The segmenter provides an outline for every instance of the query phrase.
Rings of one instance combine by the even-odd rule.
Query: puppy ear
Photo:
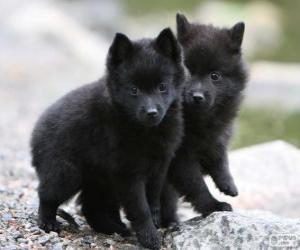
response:
[[[178,13],[177,12],[176,17],[177,31],[177,35],[178,37],[182,37],[187,34],[188,31],[190,27],[190,23],[189,22],[185,16],[185,15]]]
[[[129,38],[125,35],[117,32],[112,43],[109,49],[108,58],[108,63],[111,64],[117,65],[124,61],[131,54],[133,49],[133,45]]]
[[[155,46],[160,53],[173,60],[174,61],[178,61],[181,57],[181,49],[173,33],[170,28],[165,28],[167,29],[162,30],[158,36],[155,41]]]
[[[239,51],[240,48],[242,43],[244,34],[245,26],[244,22],[240,22],[236,24],[229,30],[230,34],[230,37],[234,46],[235,49]]]

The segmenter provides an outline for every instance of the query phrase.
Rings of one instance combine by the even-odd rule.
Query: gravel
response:
[[[69,250],[74,249],[138,249],[136,240],[134,236],[125,239],[116,234],[111,236],[96,233],[91,230],[83,218],[79,214],[73,202],[68,206],[64,207],[74,218],[76,222],[80,227],[76,229],[65,221],[58,217],[58,220],[61,224],[62,230],[59,234],[55,232],[46,233],[37,227],[37,214],[38,200],[36,192],[37,180],[23,179],[16,180],[11,178],[6,187],[1,189],[0,196],[1,203],[0,208],[0,250],[19,249],[52,249],[56,250],[67,249]]]

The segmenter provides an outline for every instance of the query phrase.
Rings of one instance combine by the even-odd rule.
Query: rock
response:
[[[42,245],[45,245],[51,238],[51,236],[49,235],[45,235],[43,236],[38,239],[38,243]]]
[[[13,244],[11,244],[3,248],[3,250],[17,250],[18,248],[18,246]]]
[[[300,246],[300,220],[286,219],[276,216],[270,213],[259,211],[253,211],[251,212],[245,212],[233,213],[229,212],[215,213],[205,218],[197,217],[188,221],[184,222],[174,229],[169,231],[166,235],[164,244],[167,249],[185,250],[214,249],[259,249],[282,248],[292,247],[292,249],[298,249]]]
[[[88,235],[84,237],[83,236],[82,242],[86,244],[92,244],[94,241],[92,236]]]
[[[23,238],[19,238],[16,240],[20,243],[28,243],[28,240]]]
[[[61,243],[57,243],[53,246],[52,250],[63,250],[63,244]]]
[[[235,209],[258,209],[270,211],[281,216],[295,218],[300,217],[300,198],[300,191],[299,187],[300,173],[300,150],[293,146],[282,141],[274,141],[237,150],[230,153],[229,158],[230,168],[239,191],[239,196],[234,198],[227,197],[219,192],[209,177],[208,180],[209,187],[214,196],[220,200],[226,201],[232,204]]]
[[[14,232],[16,233],[12,233],[14,234],[12,235],[15,240],[17,240],[23,238],[23,235],[19,232]]]
[[[12,217],[11,213],[5,213],[4,215],[3,213],[2,220],[6,222],[11,220],[12,218]]]
[[[34,227],[30,227],[29,231],[33,233],[39,234],[41,231],[41,229],[37,226],[32,226]]]
[[[103,244],[104,246],[109,247],[112,245],[116,244],[115,243],[113,240],[109,239],[108,239],[104,241]]]

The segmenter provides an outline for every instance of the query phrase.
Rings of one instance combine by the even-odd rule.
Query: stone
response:
[[[56,243],[52,248],[52,250],[63,250],[63,244],[61,243]]]
[[[37,226],[32,226],[34,227],[30,227],[29,231],[33,233],[37,233],[37,234],[41,233],[41,229]]]
[[[300,217],[300,201],[298,198],[300,195],[299,183],[300,177],[300,150],[292,145],[282,141],[273,141],[233,151],[229,155],[229,162],[231,171],[239,191],[238,197],[229,197],[222,194],[217,190],[211,178],[207,178],[210,190],[217,199],[228,202],[233,205],[233,209],[256,209],[267,210],[285,217],[296,218]]]
[[[82,240],[82,242],[86,244],[90,244],[94,242],[93,237],[89,235],[85,236]]]
[[[13,235],[12,235],[15,240],[17,240],[23,238],[23,236],[20,232],[16,231],[18,232],[14,232]]]
[[[38,239],[38,243],[42,245],[44,245],[49,241],[51,237],[49,235],[45,235],[43,236]]]
[[[5,250],[17,250],[18,248],[18,246],[13,244],[10,244],[10,245],[3,248]]]
[[[297,250],[300,246],[300,220],[292,219],[287,219],[276,216],[271,213],[262,211],[241,211],[237,213],[227,212],[222,212],[214,213],[206,218],[196,217],[183,223],[169,231],[166,235],[164,243],[167,249],[186,250],[211,249],[224,249],[228,250],[235,249],[262,249],[279,248],[281,249],[289,247]]]
[[[11,220],[12,218],[12,217],[11,213],[5,213],[4,215],[3,213],[2,220],[6,222]]]

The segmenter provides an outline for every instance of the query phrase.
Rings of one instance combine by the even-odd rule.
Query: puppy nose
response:
[[[147,110],[147,115],[150,117],[156,117],[158,114],[158,110],[155,108],[151,108]]]
[[[195,93],[193,93],[193,98],[194,102],[199,103],[201,103],[205,101],[205,98],[203,93],[197,92]]]

